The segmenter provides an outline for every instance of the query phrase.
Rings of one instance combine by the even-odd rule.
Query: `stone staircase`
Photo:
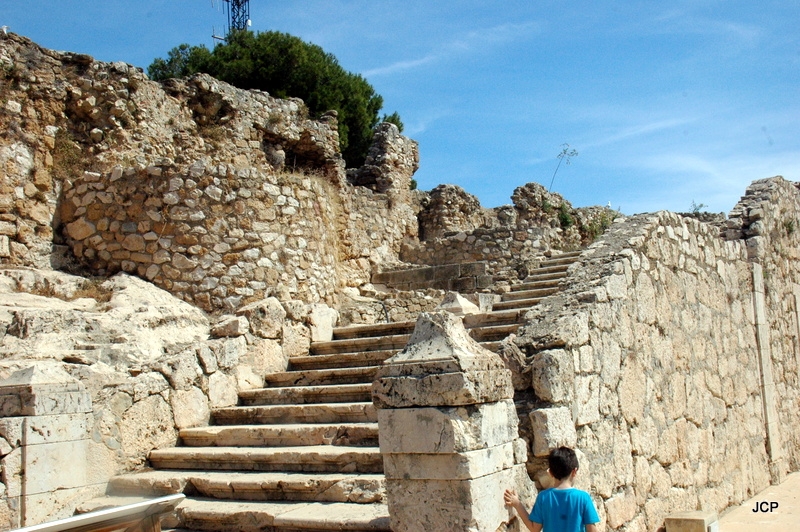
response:
[[[148,459],[153,470],[115,477],[109,483],[108,496],[85,505],[83,510],[131,502],[131,498],[184,492],[187,496],[174,515],[164,520],[164,526],[182,530],[247,532],[269,530],[288,532],[333,530],[350,531],[389,531],[389,516],[384,501],[383,465],[378,446],[377,415],[370,396],[371,382],[381,363],[404,347],[416,325],[414,321],[335,328],[332,341],[312,343],[310,355],[291,358],[288,371],[266,375],[264,388],[240,393],[240,405],[213,410],[213,426],[181,430],[181,447],[151,451]],[[515,286],[496,303],[492,312],[464,317],[464,323],[473,338],[492,351],[498,349],[501,340],[518,329],[527,309],[558,290],[558,283],[579,255],[576,251],[547,261],[523,283]]]

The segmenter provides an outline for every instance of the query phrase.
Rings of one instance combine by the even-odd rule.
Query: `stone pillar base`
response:
[[[506,469],[475,479],[451,480],[387,479],[387,495],[391,520],[391,527],[394,532],[416,532],[429,530],[488,531],[497,529],[498,523],[502,523],[500,530],[525,530],[517,527],[522,524],[515,516],[513,509],[504,506],[503,495],[506,488],[518,490],[531,486],[525,465],[520,464]],[[536,496],[532,489],[519,494],[524,504],[531,505]],[[431,513],[432,502],[437,509]],[[510,524],[510,528],[501,528]]]

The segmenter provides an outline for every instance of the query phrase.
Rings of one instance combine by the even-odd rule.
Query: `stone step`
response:
[[[342,368],[305,369],[269,374],[265,376],[265,385],[282,387],[323,385],[348,384],[371,382],[378,368],[378,364],[374,365]]]
[[[478,327],[483,327],[497,325],[502,325],[516,323],[521,323],[525,313],[516,309],[511,310],[493,311],[488,313],[467,315],[463,317],[464,328],[471,329]]]
[[[313,355],[289,358],[289,368],[292,370],[307,370],[316,369],[356,367],[374,365],[379,365],[385,360],[397,353],[397,348],[392,350],[370,351],[354,353],[335,354],[325,355]]]
[[[583,252],[581,249],[580,251],[568,252],[548,258],[540,263],[540,266],[548,266],[566,264],[570,264],[574,263],[578,261]]]
[[[533,299],[542,298],[554,294],[560,290],[556,287],[551,288],[540,288],[524,290],[513,290],[502,295],[502,302],[515,300],[528,299]],[[497,306],[496,302],[493,308]]]
[[[236,425],[199,427],[180,430],[180,436],[183,444],[190,447],[229,446],[255,447],[278,446],[324,445],[378,446],[378,423],[306,423],[304,424],[258,425]]]
[[[220,532],[262,532],[266,531],[285,532],[318,532],[331,531],[360,532],[364,531],[383,532],[390,532],[388,507],[383,504],[363,504],[320,502],[294,503],[286,502],[271,502],[223,501],[191,498],[184,501],[177,510],[182,527],[197,531]]]
[[[272,502],[223,500],[197,497],[188,497],[181,502],[173,513],[161,515],[162,529],[177,532],[313,532],[335,531],[356,532],[390,532],[388,507],[383,503],[362,504],[345,502],[277,501]],[[142,497],[121,497],[107,496],[89,501],[80,505],[78,512],[83,513],[147,500]]]
[[[177,493],[219,499],[232,499],[270,501],[282,501],[286,500],[301,501],[351,502],[363,504],[381,502],[385,493],[385,476],[378,474],[337,473],[249,472],[214,471],[158,470],[117,476],[109,480],[108,491],[115,496],[160,496]]]
[[[533,272],[523,281],[526,283],[531,282],[553,280],[560,280],[566,277],[566,275],[564,272],[558,273],[553,273]]]
[[[316,342],[311,344],[310,351],[312,355],[319,355],[341,353],[353,353],[367,351],[397,349],[403,349],[410,338],[410,334],[402,334],[400,335],[392,335],[377,337],[353,338],[323,342]]]
[[[571,264],[557,264],[552,266],[541,266],[532,271],[531,275],[535,276],[542,275],[565,273],[568,269]]]
[[[243,391],[238,394],[241,402],[244,406],[262,405],[279,405],[319,403],[344,403],[366,401],[371,401],[370,386],[372,381],[365,383],[329,385],[298,386],[294,387],[265,388]]]
[[[315,472],[343,472],[382,473],[383,464],[379,449],[375,447],[316,445],[310,446],[258,448],[222,447],[182,447],[154,450],[150,452],[148,458],[152,466],[157,469],[172,469],[254,471]]]
[[[267,405],[243,407],[229,407],[214,409],[213,414],[214,422],[218,425],[275,424],[320,423],[350,423],[377,422],[377,414],[371,401],[368,402],[330,403],[279,405]]]
[[[543,298],[533,298],[529,299],[525,299],[499,302],[493,306],[498,310],[521,309],[527,309],[533,307],[537,305],[541,302]]]
[[[472,338],[480,342],[496,340],[501,340],[507,337],[508,335],[516,332],[520,325],[515,323],[515,324],[498,325],[492,326],[474,328],[469,330],[469,333]]]
[[[395,322],[375,324],[355,325],[344,327],[338,327],[333,329],[333,340],[383,336],[400,335],[410,334],[413,331],[416,321],[405,321],[403,322]]]
[[[479,344],[486,349],[493,352],[497,352],[499,349],[502,342],[500,341],[480,341]]]
[[[538,289],[553,288],[558,289],[561,281],[565,277],[560,277],[556,279],[539,281],[525,282],[511,286],[511,292],[520,291],[534,290]]]

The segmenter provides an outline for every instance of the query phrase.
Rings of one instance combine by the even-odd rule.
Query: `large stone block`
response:
[[[28,445],[50,444],[60,442],[68,442],[87,438],[92,420],[92,415],[87,413],[67,414],[49,416],[37,416],[28,418],[23,427],[24,441]]]
[[[373,401],[378,408],[396,408],[420,406],[452,406],[500,401],[514,396],[510,373],[498,356],[482,347],[468,335],[460,319],[445,310],[434,313],[422,313],[418,319],[415,329],[405,349],[386,361],[377,374],[372,389]]]
[[[715,531],[719,529],[718,516],[716,512],[706,511],[686,511],[684,512],[678,512],[668,515],[664,521],[667,532],[702,532]]]
[[[499,446],[461,453],[441,454],[384,454],[384,471],[386,478],[401,479],[466,479],[477,478],[515,466],[514,444],[510,442]]]
[[[551,449],[562,446],[573,448],[577,443],[577,434],[571,412],[567,407],[536,409],[530,413],[533,433],[533,455],[539,457],[547,456]]]
[[[435,308],[438,310],[445,310],[457,316],[463,316],[480,313],[480,308],[457,292],[448,292],[445,296],[440,304]]]
[[[380,437],[381,453],[457,453],[497,446],[513,441],[518,437],[516,411],[513,401],[505,400],[501,402],[448,408],[442,407],[435,408],[431,407],[400,409],[383,409],[378,411],[378,421],[381,428]]]
[[[311,340],[313,342],[331,341],[333,337],[333,329],[338,319],[338,312],[322,303],[311,304],[308,318]]]
[[[373,383],[372,392],[373,401],[378,408],[400,408],[415,405],[465,405],[489,402],[505,398],[502,390],[512,388],[510,371],[504,369],[491,371],[476,371],[469,374],[459,373],[436,374],[424,377],[394,377],[384,378]]]
[[[523,465],[517,466],[475,479],[461,480],[411,480],[405,479],[387,480],[387,495],[391,520],[391,527],[394,532],[416,532],[428,530],[467,531],[521,531],[519,519],[515,519],[514,511],[504,505],[503,494],[505,489],[515,489],[526,507],[531,508],[535,497],[535,490]]]
[[[538,353],[533,359],[531,366],[533,390],[539,398],[550,403],[569,403],[573,396],[573,385],[575,372],[574,368],[573,357],[564,350],[558,349]]]
[[[286,312],[278,299],[273,297],[269,297],[261,301],[244,306],[237,310],[236,314],[247,318],[252,334],[264,338],[276,339],[281,337],[284,319],[286,318]]]
[[[92,412],[91,397],[82,384],[57,366],[33,366],[15,372],[7,379],[0,381],[0,417],[33,416]]]
[[[84,486],[86,482],[86,466],[87,452],[89,439],[76,440],[76,441],[31,445],[25,447],[25,478],[24,482],[26,495],[45,493],[59,489],[74,488]]]

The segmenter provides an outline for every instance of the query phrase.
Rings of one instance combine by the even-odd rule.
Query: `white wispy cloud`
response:
[[[436,49],[419,58],[403,60],[384,66],[367,70],[361,73],[365,78],[390,75],[406,71],[447,59],[451,57],[487,47],[500,45],[533,35],[540,31],[539,23],[531,21],[520,23],[509,23],[473,30],[457,37],[450,41],[442,44]]]
[[[582,148],[592,148],[616,143],[625,140],[653,133],[684,126],[697,120],[693,118],[671,118],[644,123],[626,127],[620,129],[616,132],[606,136],[582,144]]]

